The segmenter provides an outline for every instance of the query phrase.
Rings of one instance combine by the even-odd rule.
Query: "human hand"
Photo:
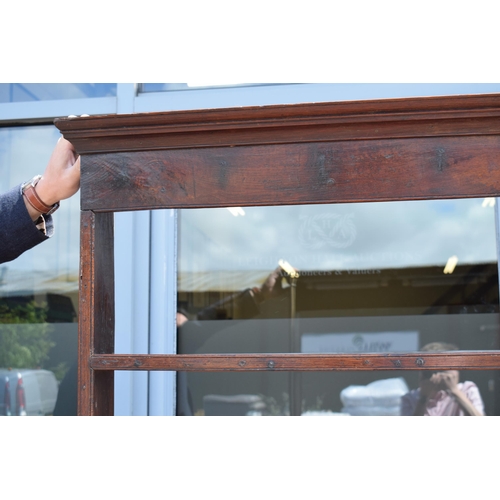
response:
[[[422,395],[429,396],[441,390],[444,390],[452,392],[456,390],[459,379],[459,372],[454,370],[447,370],[449,371],[437,372],[432,374],[429,378],[425,378],[420,381],[420,391]]]
[[[36,187],[37,193],[40,198],[46,205],[51,206],[57,202],[71,197],[77,192],[80,186],[80,159],[71,143],[62,137],[58,141],[53,151],[43,175]]]
[[[282,278],[289,276],[284,269],[283,264],[280,264],[275,270],[270,273],[261,287],[254,287],[252,290],[255,298],[259,303],[271,298],[278,296],[283,292]],[[298,278],[298,270],[286,263],[290,273],[295,273]]]
[[[177,312],[176,315],[176,326],[178,327],[180,327],[189,320],[188,319],[183,313]]]
[[[435,374],[431,377],[431,381],[433,381],[439,389],[448,391],[453,392],[457,389],[459,378],[459,372],[455,370],[447,370],[449,371],[439,372]]]
[[[272,271],[268,276],[263,284],[260,289],[261,295],[261,299],[264,300],[277,296],[281,294],[283,290],[282,283],[282,275],[281,268],[279,267]]]

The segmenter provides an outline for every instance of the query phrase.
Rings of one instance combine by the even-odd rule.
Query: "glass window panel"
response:
[[[4,83],[0,85],[0,103],[33,101],[86,98],[99,97],[111,97],[116,96],[117,83]]]
[[[79,194],[62,202],[60,208],[54,215],[55,233],[49,240],[21,255],[18,259],[0,265],[0,386],[5,387],[8,377],[12,391],[18,380],[23,382],[26,402],[25,410],[28,415],[51,414],[54,410],[54,392],[70,368],[76,366],[77,348],[78,282],[79,248]],[[60,134],[54,126],[0,127],[0,192],[4,192],[39,173],[43,172]],[[0,414],[6,414],[5,401],[0,397]],[[20,414],[19,409],[12,400],[12,414]],[[44,402],[37,395],[40,391],[47,395]]]
[[[494,200],[467,199],[409,202],[181,210],[179,218],[178,301],[188,319],[197,319],[196,327],[202,322],[219,321],[219,326],[207,324],[203,327],[214,334],[227,328],[230,336],[251,327],[241,320],[251,320],[276,332],[288,329],[291,314],[299,326],[304,348],[313,349],[313,333],[325,334],[331,329],[337,333],[381,331],[419,331],[419,338],[433,333],[430,324],[448,325],[464,349],[494,349],[496,343],[484,336],[474,338],[475,347],[470,346],[466,333],[462,340],[459,325],[466,323],[461,315],[473,313],[477,328],[484,332],[492,330],[491,322],[498,312],[498,277]],[[291,278],[279,262],[287,262],[298,271],[298,278]],[[333,352],[345,352],[346,347],[332,345]],[[242,345],[234,352],[248,352]]]
[[[293,374],[286,372],[210,373],[184,372],[178,374],[177,403],[177,416],[218,416],[229,415],[252,416],[289,416],[292,390],[300,401],[300,410],[297,414],[308,416],[401,416],[414,412],[416,399],[419,399],[423,372],[412,371],[390,372],[306,372]],[[500,415],[499,370],[462,371],[458,373],[458,388],[484,415]],[[460,416],[465,412],[459,404],[455,404],[441,388],[429,398],[427,414],[435,416],[443,416],[450,413]]]
[[[195,90],[215,88],[223,88],[246,87],[255,86],[276,85],[280,85],[277,83],[270,84],[256,83],[217,83],[212,80],[210,81],[201,81],[193,83],[145,83],[141,84],[140,91],[144,93],[151,92],[177,91],[182,90]]]
[[[303,352],[308,353],[349,353],[414,352],[433,342],[452,343],[445,349],[480,350],[499,349],[499,306],[495,199],[450,200],[323,205],[179,210],[178,265],[178,352],[182,354]],[[178,414],[229,414],[244,411],[248,414],[332,414],[400,414],[400,409],[352,408],[339,396],[348,386],[364,386],[379,380],[403,378],[406,392],[419,386],[419,372],[251,373],[187,373],[178,375]],[[483,397],[486,414],[498,414],[497,372],[464,372],[465,380],[475,381]],[[392,381],[380,383],[384,390],[399,382]]]
[[[314,84],[292,83],[233,83],[223,82],[213,77],[209,79],[201,79],[192,83],[140,83],[139,91],[143,93],[186,90],[198,90],[216,88],[250,87],[255,86],[263,87],[270,86],[290,86],[290,93],[285,94],[287,99],[296,102],[311,102],[368,99],[375,99],[422,96],[451,95],[482,94],[495,93],[500,92],[500,85],[496,83],[485,84],[435,83],[430,84],[422,83],[415,84],[409,83],[388,84],[384,83],[377,84],[371,83],[318,83]],[[265,104],[275,104],[282,102],[279,97],[275,95]]]

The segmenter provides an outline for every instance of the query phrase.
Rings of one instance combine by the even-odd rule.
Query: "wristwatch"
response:
[[[54,213],[59,207],[61,203],[57,202],[51,206],[46,205],[39,197],[36,191],[36,186],[42,177],[41,175],[37,175],[30,180],[21,185],[21,191],[23,195],[24,195],[32,207],[43,215],[48,216]]]

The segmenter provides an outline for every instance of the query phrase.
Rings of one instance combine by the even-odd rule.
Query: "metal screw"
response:
[[[238,363],[240,367],[242,367],[246,365],[246,361],[244,360],[240,360]]]
[[[138,367],[142,365],[141,361],[137,359],[137,360],[134,361],[134,366]]]
[[[401,368],[401,362],[400,360],[397,360],[393,361],[394,366],[399,368],[400,366]]]
[[[271,361],[268,362],[268,368],[273,369],[275,366],[275,362],[271,360]]]
[[[416,361],[417,366],[423,366],[425,363],[424,359],[422,358],[417,358]]]

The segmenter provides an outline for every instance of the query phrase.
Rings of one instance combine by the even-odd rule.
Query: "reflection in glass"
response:
[[[499,302],[494,200],[467,199],[405,202],[182,210],[179,216],[178,289],[178,317],[183,321],[178,330],[178,352],[182,354],[221,353],[274,353],[285,352],[324,353],[415,352],[428,343],[439,341],[454,344],[463,350],[490,350],[499,348]],[[200,411],[204,395],[230,396],[253,393],[242,386],[237,390],[230,385],[250,374],[202,375],[219,382],[220,386],[211,388],[200,378],[201,388],[194,388],[194,375],[187,374],[190,389],[201,392],[197,404]],[[297,373],[284,376],[287,381],[282,392],[289,396],[293,414],[301,414],[302,388],[311,375]],[[341,411],[340,407],[330,405],[336,413]],[[383,378],[375,373],[372,380]],[[262,373],[263,381],[271,375]]]
[[[253,83],[224,83],[213,81],[201,81],[191,83],[145,83],[141,84],[140,91],[145,93],[150,92],[178,91],[181,90],[191,90],[202,89],[221,88],[248,87],[254,86],[275,85],[279,85],[275,83],[271,84]]]
[[[79,194],[62,202],[61,207],[54,215],[55,233],[49,240],[22,255],[18,259],[0,265],[0,415],[46,415],[54,412],[59,385],[72,365],[76,363],[77,347],[78,279],[79,251]],[[37,126],[32,127],[10,127],[0,128],[0,192],[5,192],[37,174],[43,172],[60,134],[54,126]]]
[[[301,397],[299,414],[305,416],[399,416],[412,413],[418,401],[421,375],[417,371],[368,372],[301,372],[300,392]],[[212,416],[235,415],[244,416],[290,416],[289,372],[212,373],[186,372],[182,374],[177,392],[177,415]],[[478,409],[487,415],[500,415],[499,371],[459,371],[459,388],[471,396]],[[430,415],[437,414],[446,406],[443,393],[429,398]]]
[[[0,103],[51,100],[88,98],[97,97],[111,97],[116,96],[116,83],[4,83],[0,85]]]

